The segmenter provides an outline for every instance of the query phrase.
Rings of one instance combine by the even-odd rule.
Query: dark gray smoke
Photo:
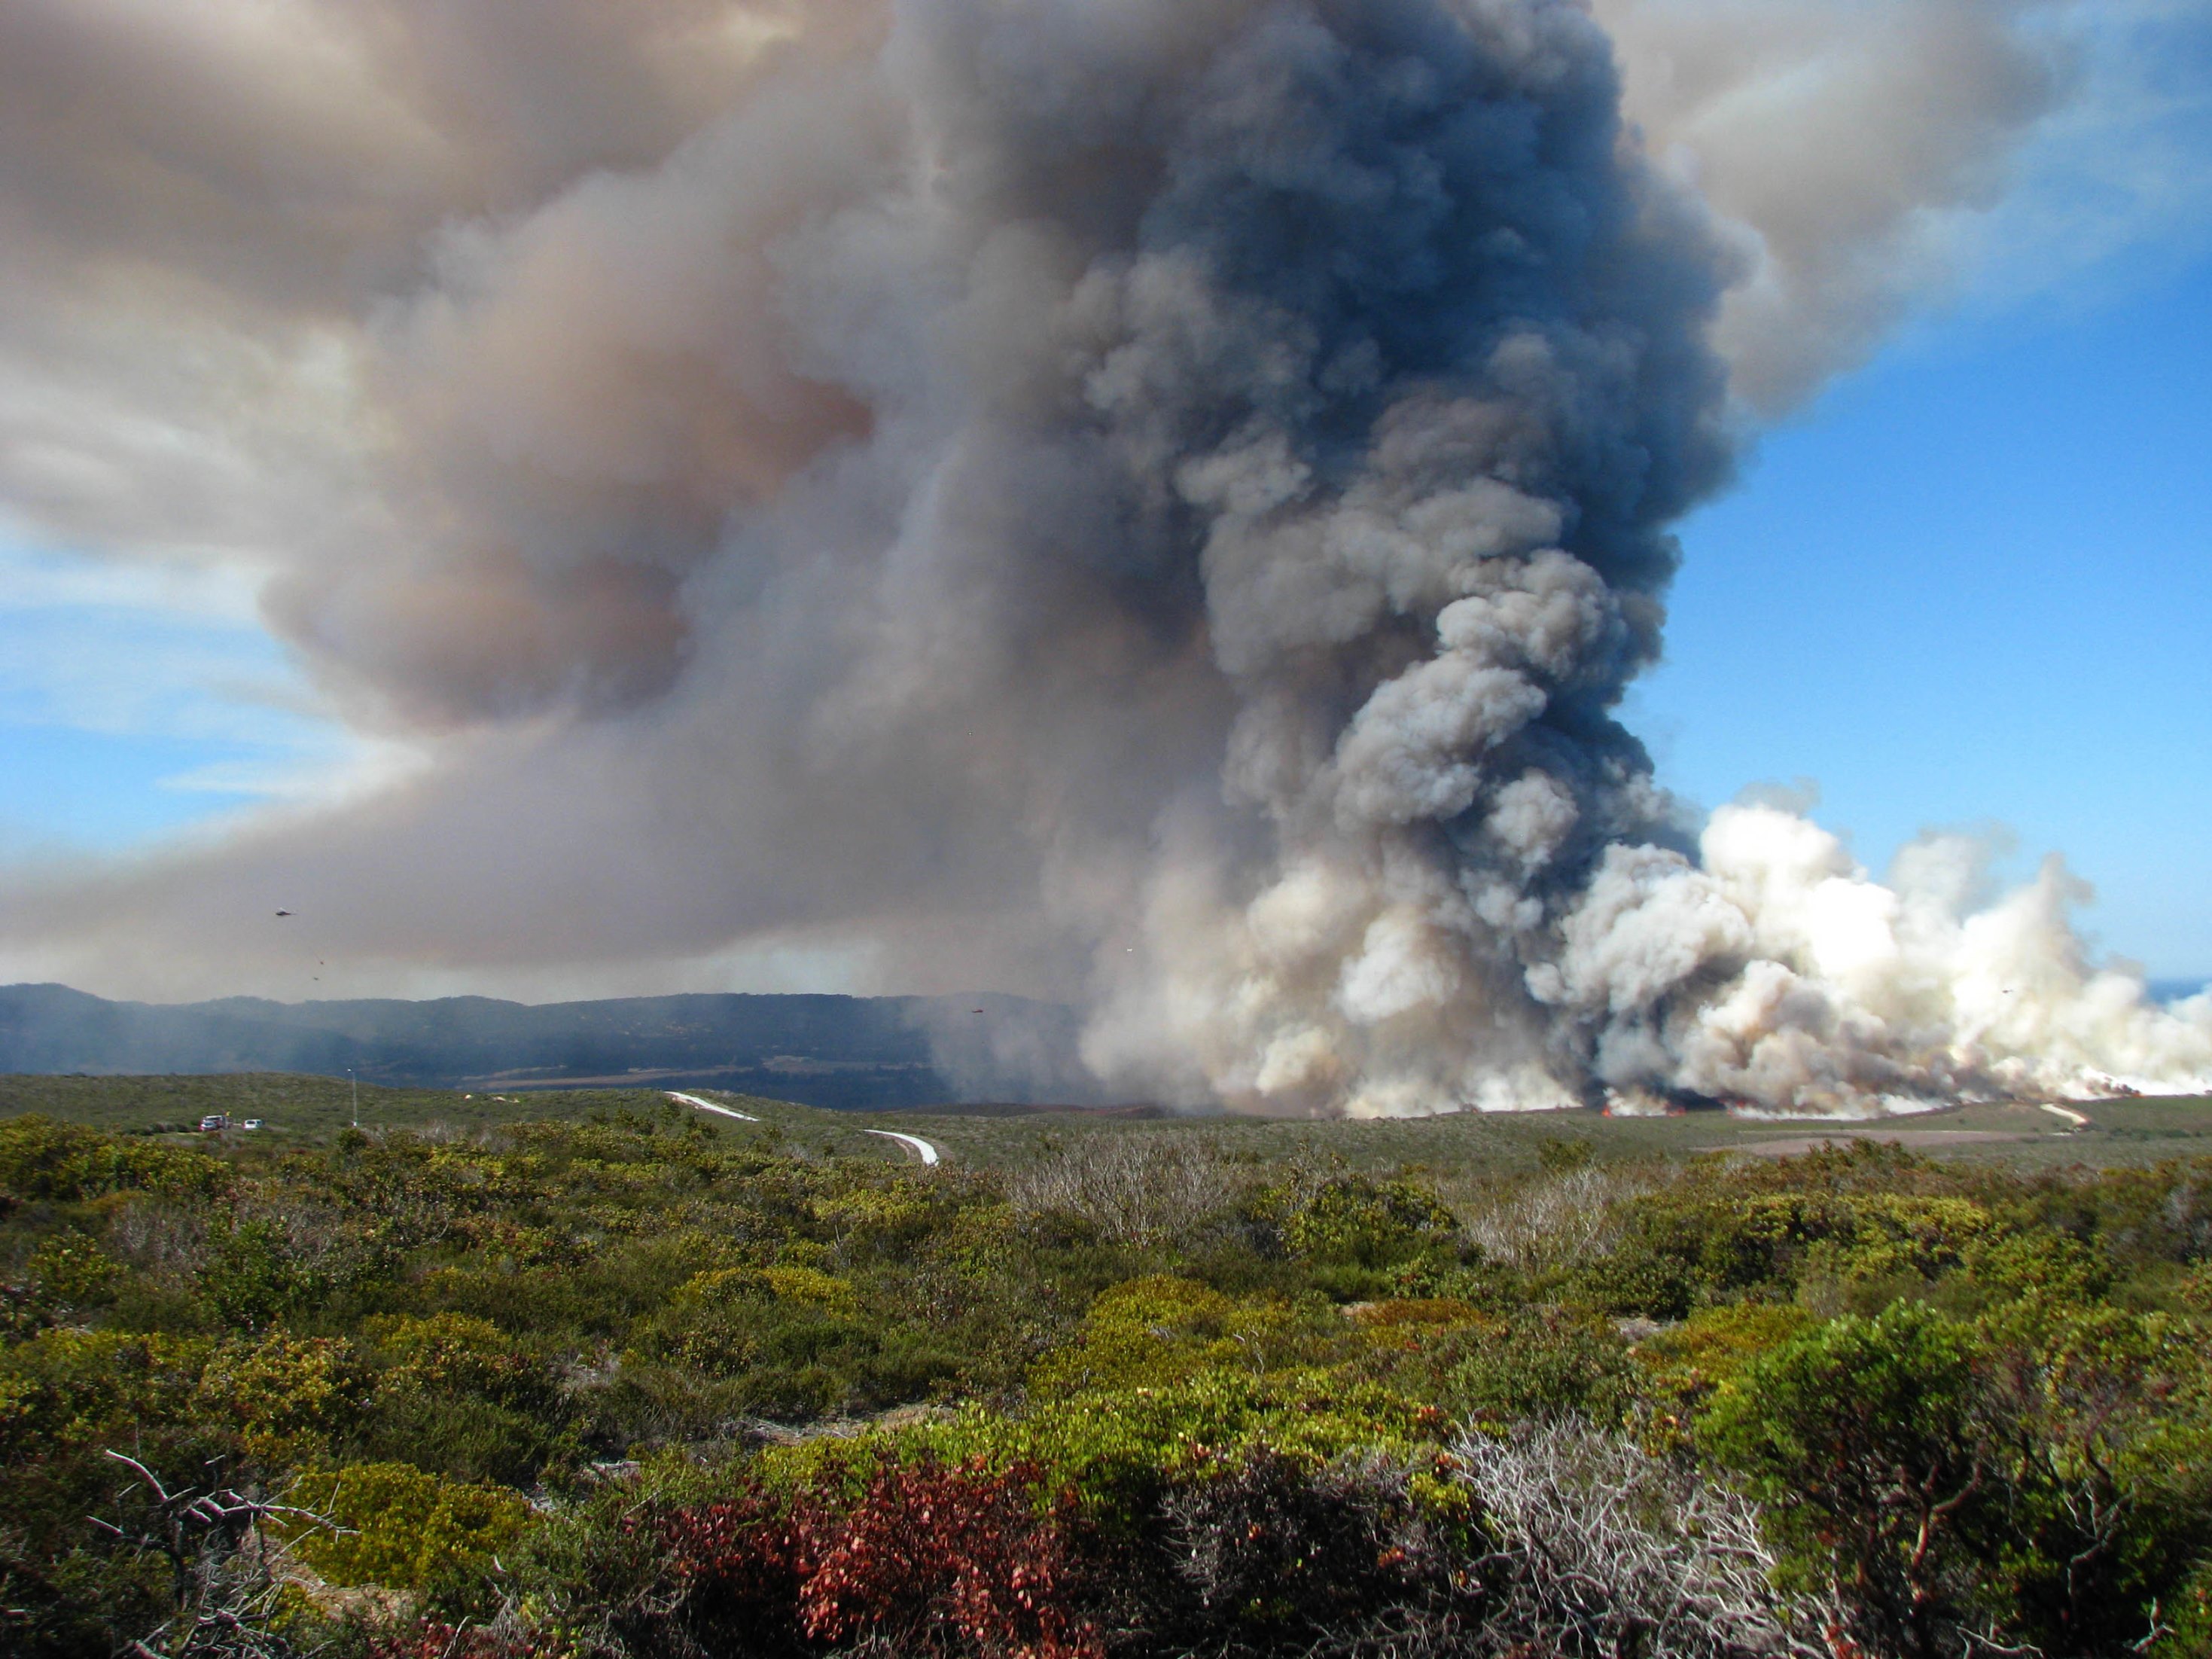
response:
[[[1587,1068],[1574,1032],[1531,1001],[1524,975],[1557,953],[1557,921],[1607,844],[1670,838],[1642,749],[1610,717],[1630,677],[1654,656],[1674,550],[1663,527],[1723,474],[1723,374],[1703,343],[1724,267],[1692,213],[1635,161],[1620,123],[1609,45],[1577,7],[1407,4],[1214,8],[1204,27],[1139,30],[1147,48],[1099,74],[1096,7],[975,13],[917,41],[963,125],[947,174],[992,181],[987,216],[1060,241],[1087,338],[1023,354],[1052,378],[1015,410],[971,417],[965,441],[1055,456],[1112,526],[1093,565],[1112,586],[1070,617],[1122,614],[1175,650],[1203,649],[1228,696],[1219,792],[1146,804],[1157,842],[1134,911],[1107,917],[1109,988],[1092,1052],[1108,1068],[1170,1063],[1165,1086],[1279,1108],[1419,1109],[1449,1102],[1555,1097]],[[1048,570],[1066,559],[1054,526],[1006,536],[1003,568]],[[1001,52],[1048,68],[1018,89],[976,73]],[[957,474],[947,507],[963,526],[978,516]],[[992,468],[990,490],[1027,467]]]
[[[1859,342],[1866,284],[1830,291],[1818,213],[1765,198],[1736,169],[1743,217],[1723,221],[1623,125],[1613,45],[1589,12],[1567,0],[892,0],[823,8],[645,7],[606,26],[596,152],[523,144],[497,167],[450,111],[375,58],[410,42],[424,63],[472,9],[392,5],[373,52],[380,89],[470,167],[403,173],[422,188],[311,216],[284,313],[260,349],[302,418],[287,435],[304,506],[273,492],[270,615],[365,722],[444,735],[436,761],[341,816],[254,828],[214,851],[25,890],[9,902],[8,931],[100,959],[145,943],[185,956],[276,897],[343,961],[489,968],[708,957],[734,941],[802,935],[869,950],[892,979],[1073,994],[1091,1009],[1086,1054],[1114,1086],[1276,1111],[1434,1111],[1692,1097],[1772,1109],[1850,1109],[2212,1070],[2212,1001],[2160,1013],[2123,975],[2094,974],[2065,925],[2063,872],[1984,907],[1970,848],[1916,849],[1891,888],[1869,882],[1830,836],[1771,808],[1726,809],[1700,832],[1655,784],[1642,746],[1613,717],[1659,647],[1669,525],[1727,476],[1732,386],[1787,323],[1843,317],[1836,345],[1802,347],[1751,388],[1776,397]],[[1890,234],[1917,203],[1957,199],[1967,161],[2041,107],[2000,6],[1941,8],[1958,61],[1993,66],[1959,106],[1960,139],[1848,206],[1866,240]],[[485,71],[526,90],[574,68],[585,10]],[[1610,8],[1623,24],[1677,44],[1681,7]],[[171,257],[198,282],[240,282],[198,241]]]

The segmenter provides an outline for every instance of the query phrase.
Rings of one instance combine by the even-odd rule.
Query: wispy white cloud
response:
[[[2008,307],[2040,297],[2094,306],[2169,276],[2177,266],[2212,254],[2212,6],[2204,0],[2100,0],[2067,9],[2059,22],[2072,41],[2075,69],[2075,93],[2039,125],[2017,159],[2014,186],[1992,209],[1953,227],[1971,303]]]
[[[398,785],[423,764],[422,750],[405,743],[366,739],[354,734],[317,731],[307,740],[287,746],[272,744],[267,752],[215,761],[160,778],[155,787],[173,793],[237,798],[311,807],[325,807]]]
[[[175,559],[120,562],[0,538],[0,729],[60,731],[125,744],[126,751],[170,757],[179,752],[205,757],[157,781],[167,791],[209,796],[208,813],[225,817],[240,799],[301,802],[331,799],[373,782],[387,781],[406,764],[404,748],[356,733],[338,720],[260,623],[253,572]],[[9,855],[47,851],[55,837],[38,817],[44,781],[20,761],[7,806]]]
[[[37,544],[33,538],[0,515],[0,612],[12,613],[77,608],[155,615],[179,624],[258,629],[256,573],[236,565],[171,559],[118,561],[112,557],[87,556]]]

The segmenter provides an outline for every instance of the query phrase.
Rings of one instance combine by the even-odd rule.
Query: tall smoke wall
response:
[[[210,437],[262,490],[205,515],[267,565],[266,615],[358,722],[423,741],[434,761],[338,813],[274,819],[146,864],[16,882],[0,935],[97,965],[125,951],[206,955],[274,892],[308,892],[331,954],[476,972],[546,959],[613,963],[799,933],[869,942],[879,969],[1066,992],[1089,1009],[1085,1058],[1116,1090],[1263,1112],[1388,1114],[1715,1100],[1755,1111],[1859,1113],[2212,1076],[2212,1000],[2154,1008],[2132,975],[2094,968],[2066,919],[2081,892],[2062,867],[1993,897],[1975,845],[1931,838],[1877,884],[1831,835],[1783,805],[1741,804],[1696,823],[1614,713],[1660,648],[1675,520],[1724,484],[1753,408],[1778,408],[1864,350],[1901,305],[1887,258],[1916,214],[1972,199],[2057,82],[1993,6],[1872,7],[1919,81],[1844,80],[1844,107],[1914,112],[1925,143],[1874,152],[1824,221],[1745,161],[1772,131],[1691,155],[1742,82],[1827,53],[1850,8],[1785,6],[1698,57],[1723,8],[1510,0],[896,0],[799,7],[641,6],[635,34],[554,6],[500,58],[471,7],[365,6],[338,33],[372,99],[293,159],[295,211],[236,215],[257,266],[132,197],[127,253],[164,274],[114,311],[142,331],[234,346],[246,318],[264,331],[264,382]],[[253,107],[137,136],[137,162],[248,150],[310,117]],[[10,499],[112,541],[148,536],[132,494],[15,478]],[[50,294],[53,340],[90,351],[61,280],[125,255],[53,222],[24,291]],[[1628,125],[1616,41],[1709,70],[1648,82]],[[451,89],[472,50],[498,108],[532,111],[501,126]],[[355,202],[335,184],[366,150],[399,183]],[[37,6],[50,54],[72,45],[62,12]]]

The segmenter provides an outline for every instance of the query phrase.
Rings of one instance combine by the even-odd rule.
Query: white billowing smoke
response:
[[[1959,1099],[2092,1093],[2203,1078],[2212,1054],[2212,999],[2200,996],[2170,1013],[2148,1005],[2138,977],[2090,968],[2066,914],[2083,890],[2053,860],[2031,884],[1972,910],[1985,848],[1965,838],[1929,838],[1905,849],[1887,886],[1869,879],[1831,835],[1778,806],[1737,805],[1716,811],[1700,838],[1698,864],[1649,848],[1613,848],[1563,929],[1565,950],[1529,979],[1540,1000],[1578,1012],[1599,1028],[1595,1068],[1620,1099],[1657,1103],[1680,1091],[1772,1110],[1911,1110]]]
[[[1613,40],[1569,0],[900,0],[819,6],[553,8],[502,58],[470,6],[302,4],[284,14],[376,90],[289,160],[307,214],[235,220],[286,256],[254,264],[128,201],[132,252],[175,281],[118,293],[118,316],[219,336],[230,307],[280,321],[316,420],[284,437],[234,437],[287,463],[252,527],[275,623],[366,719],[448,735],[446,763],[336,819],[268,823],[219,848],[11,895],[0,932],[88,953],[220,954],[264,890],[312,891],[332,953],[457,968],[635,960],[804,931],[878,943],[890,973],[929,963],[1023,988],[1056,971],[1090,1007],[1085,1055],[1116,1088],[1265,1111],[1387,1113],[1713,1099],[1769,1112],[1853,1111],[2212,1075],[2212,1001],[2154,1010],[2135,979],[2093,969],[2067,925],[2064,873],[1984,906],[1971,848],[1929,842],[1878,885],[1820,829],[1774,806],[1724,808],[1698,834],[1612,711],[1659,647],[1675,518],[1724,483],[1743,407],[1780,404],[1861,349],[1903,291],[1897,249],[1913,216],[1970,202],[2050,85],[1997,3],[1871,9],[1978,71],[1930,82],[1925,50],[1887,80],[1830,8],[1776,7],[1798,25],[1712,33],[1728,6],[1607,3],[1657,162],[1623,118]],[[1826,192],[1783,189],[1753,157],[1780,130],[1768,63],[1835,120],[1900,106],[1926,131]],[[230,154],[313,111],[185,110],[176,132],[126,132],[146,153]],[[54,224],[31,293],[118,263],[108,238]],[[124,526],[148,514],[50,466],[52,523]],[[492,142],[470,123],[568,98],[577,129],[522,119]],[[454,60],[477,64],[501,94],[465,107],[447,95]],[[367,154],[387,182],[358,202],[337,182]],[[127,180],[70,148],[55,166]],[[33,6],[65,46],[73,16]]]

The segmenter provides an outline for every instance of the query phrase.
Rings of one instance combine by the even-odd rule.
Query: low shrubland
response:
[[[1160,1130],[1088,1135],[998,1169],[901,1167],[668,1112],[206,1151],[25,1116],[0,1126],[0,1649],[28,1656],[334,1655],[339,1659],[697,1659],[723,1654],[1699,1656],[2185,1655],[2212,1653],[2212,1162],[2029,1175],[1942,1164],[1870,1143],[1783,1160],[1601,1162],[1562,1136],[1530,1167],[1434,1186],[1418,1170],[1351,1169],[1299,1147],[1282,1160]]]

